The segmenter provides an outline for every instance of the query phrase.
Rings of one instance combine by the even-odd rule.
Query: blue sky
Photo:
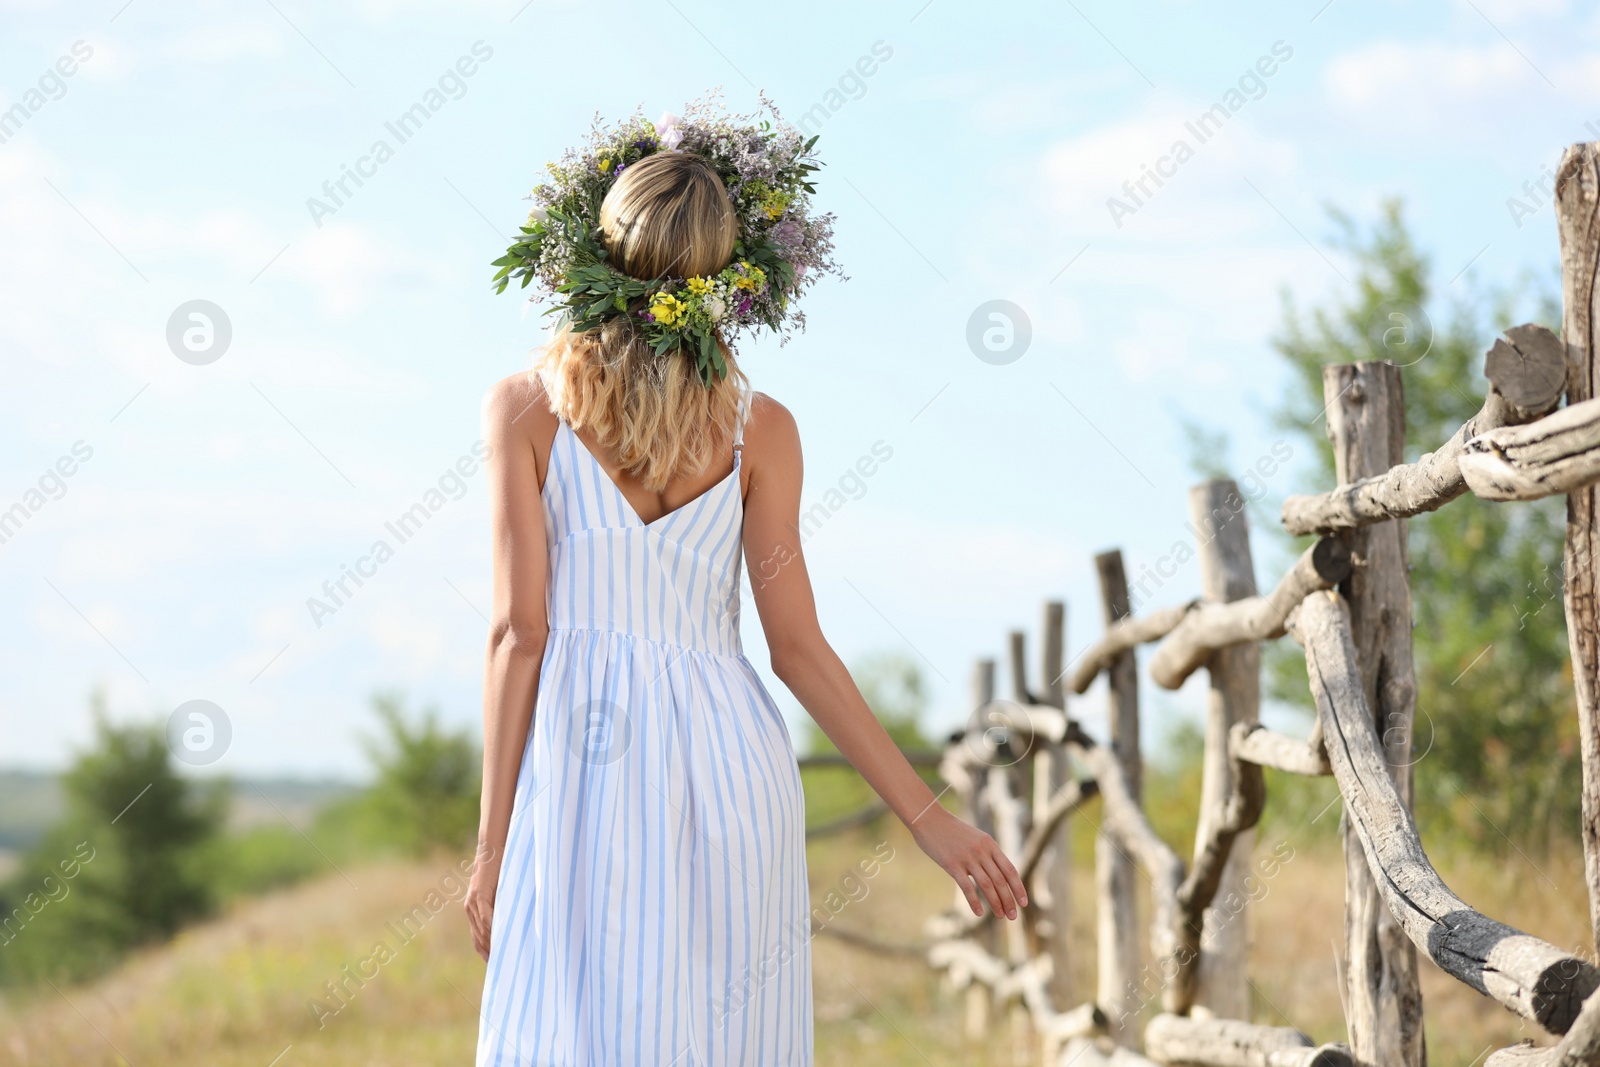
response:
[[[808,297],[809,332],[740,351],[754,382],[795,412],[806,448],[808,506],[878,445],[892,455],[806,543],[824,626],[847,661],[895,649],[924,663],[939,729],[962,717],[973,657],[1002,654],[1008,628],[1035,625],[1044,598],[1067,598],[1069,653],[1099,633],[1092,553],[1120,545],[1135,576],[1185,534],[1190,469],[1182,419],[1226,427],[1234,466],[1248,468],[1280,439],[1262,415],[1285,380],[1270,346],[1285,288],[1309,304],[1340,290],[1349,265],[1330,244],[1329,203],[1369,220],[1384,197],[1400,195],[1446,296],[1555,270],[1552,212],[1526,193],[1600,117],[1600,18],[1558,0],[1398,3],[965,5],[946,0],[819,6],[529,3],[90,3],[0,0],[0,113],[22,104],[0,142],[0,509],[28,510],[0,551],[0,760],[59,767],[90,734],[89,692],[102,686],[114,718],[161,716],[196,698],[225,708],[234,734],[218,770],[356,773],[373,690],[401,689],[458,723],[477,723],[489,582],[484,485],[471,460],[482,391],[527,364],[541,316],[486,283],[542,164],[579,138],[593,115],[660,114],[716,86],[741,111],[764,89],[792,119],[822,104],[820,207],[835,212],[845,282],[825,281]],[[306,603],[443,479],[443,507],[333,615],[314,621]],[[973,310],[997,298],[1022,307],[1033,335],[1023,356],[1002,366],[976,358],[965,337]],[[166,342],[173,311],[196,299],[224,309],[232,340],[213,363],[180,361]],[[330,216],[314,219],[306,204],[385,138],[395,151]],[[1199,714],[1199,682],[1176,694],[1146,693],[1151,741],[1172,717]],[[443,103],[403,145],[384,127],[434,89]],[[1233,90],[1240,106],[1202,142],[1185,127]],[[1191,563],[1151,595],[1152,605],[1195,596],[1199,574]],[[1267,487],[1274,497],[1304,486],[1311,457],[1296,454]],[[1255,536],[1258,575],[1275,580],[1284,552],[1268,531]],[[1107,204],[1158,165],[1131,215]],[[1093,733],[1104,719],[1094,690],[1074,708]],[[764,672],[765,651],[751,611],[745,648]],[[804,712],[767,676],[794,724]]]

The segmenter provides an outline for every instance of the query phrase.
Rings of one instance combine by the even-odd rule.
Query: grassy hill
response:
[[[58,990],[48,987],[0,1002],[0,1066],[87,1067],[159,1064],[165,1067],[454,1067],[472,1061],[483,972],[458,905],[449,902],[375,977],[352,989],[342,1006],[326,990],[388,934],[388,924],[439,889],[457,861],[445,856],[431,862],[373,864],[325,874],[308,883],[238,905],[222,919],[188,929],[169,945],[139,953],[100,981]],[[962,1039],[960,1004],[918,960],[878,957],[822,936],[813,944],[817,1063],[870,1062],[877,1067],[1009,1064],[1007,1027],[997,1024],[987,1050]],[[1342,862],[1328,844],[1337,809],[1292,836],[1264,832],[1256,845],[1260,855],[1288,837],[1295,855],[1270,882],[1250,917],[1257,1021],[1298,1026],[1319,1040],[1340,1039],[1343,1030],[1334,949],[1342,914]],[[813,844],[809,857],[814,903],[837,887],[851,866],[887,839],[895,854],[831,921],[896,940],[918,940],[924,916],[948,904],[953,889],[896,824]],[[1493,915],[1562,946],[1583,943],[1586,926],[1580,862],[1575,855],[1539,862],[1439,864],[1445,879],[1464,897]],[[1469,1063],[1485,1051],[1533,1034],[1498,1006],[1423,964],[1429,1046],[1434,1063]],[[1089,821],[1077,826],[1076,888],[1071,923],[1083,953],[1075,982],[1080,996],[1092,989],[1093,924]]]

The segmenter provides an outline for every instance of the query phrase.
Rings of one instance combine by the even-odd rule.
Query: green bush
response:
[[[69,814],[27,853],[15,877],[0,892],[0,981],[81,978],[106,966],[131,947],[171,936],[184,923],[210,913],[218,901],[209,877],[208,851],[219,836],[228,800],[226,785],[201,786],[179,776],[173,767],[161,723],[119,726],[109,723],[97,701],[95,708],[95,743],[62,778]]]
[[[481,752],[468,730],[448,731],[439,726],[437,709],[427,708],[412,722],[397,696],[384,694],[373,698],[374,709],[382,724],[381,734],[364,742],[377,774],[373,785],[356,799],[329,808],[314,835],[342,839],[358,848],[393,850],[420,856],[435,850],[470,848],[476,837],[481,787]]]

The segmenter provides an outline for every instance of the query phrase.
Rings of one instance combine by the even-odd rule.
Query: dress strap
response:
[[[740,391],[736,429],[733,447],[736,452],[742,451],[744,426],[749,414],[752,401],[752,392],[748,386],[743,386]]]

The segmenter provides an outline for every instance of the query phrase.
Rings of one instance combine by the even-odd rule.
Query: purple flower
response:
[[[741,315],[746,314],[750,311],[752,305],[752,301],[750,297],[746,296],[740,302],[737,309]]]

